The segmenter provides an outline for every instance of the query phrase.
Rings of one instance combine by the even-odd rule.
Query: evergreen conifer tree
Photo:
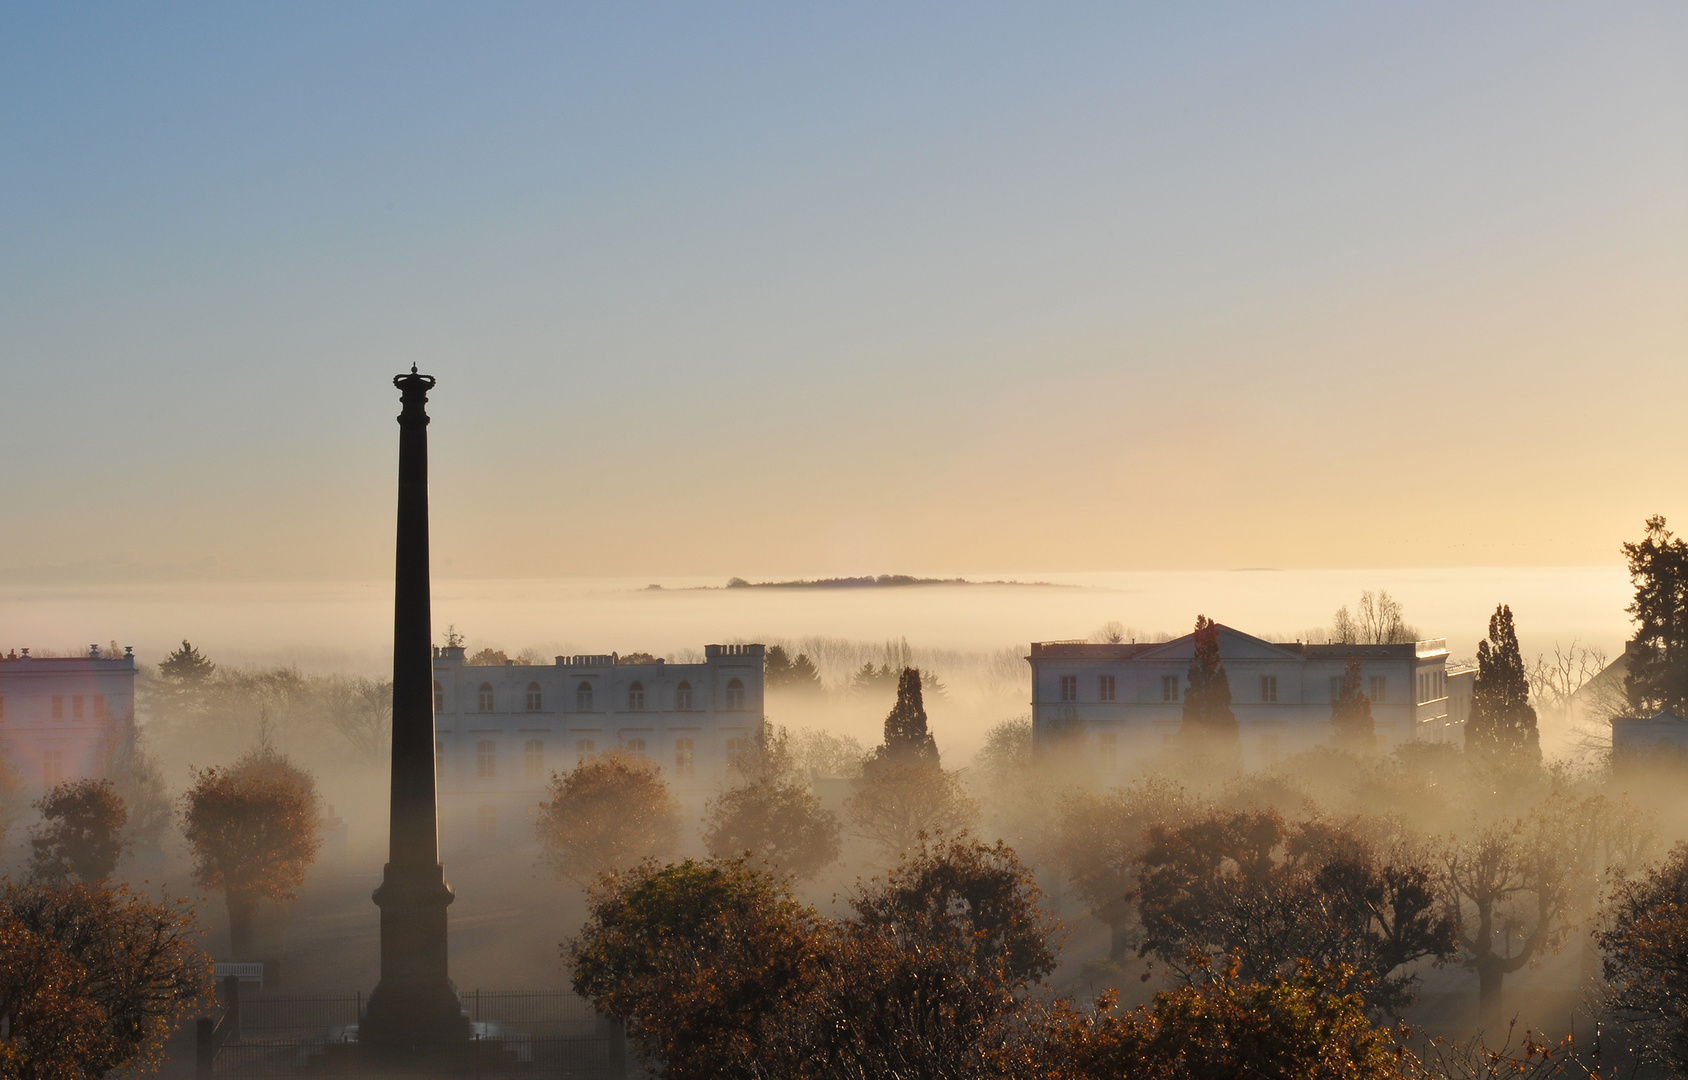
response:
[[[782,646],[776,644],[768,647],[764,655],[765,686],[769,689],[781,688],[791,681],[792,661]]]
[[[923,703],[921,674],[918,668],[905,668],[900,675],[896,702],[884,721],[884,742],[874,752],[874,761],[909,767],[939,767],[939,754],[929,729]]]
[[[1361,690],[1361,662],[1357,659],[1348,661],[1340,684],[1338,696],[1332,706],[1332,721],[1335,732],[1335,742],[1339,748],[1366,754],[1375,750],[1375,724],[1369,698]]]
[[[1194,633],[1195,649],[1187,673],[1188,684],[1183,704],[1181,733],[1187,742],[1235,744],[1239,738],[1237,722],[1230,706],[1232,698],[1225,669],[1219,661],[1218,624],[1198,615]]]
[[[1509,606],[1499,605],[1489,621],[1489,638],[1478,645],[1478,671],[1475,681],[1470,715],[1466,725],[1465,744],[1467,753],[1486,758],[1497,764],[1540,764],[1541,754],[1536,714],[1529,701],[1529,683]]]
[[[1634,647],[1628,651],[1625,687],[1631,709],[1643,716],[1663,708],[1688,718],[1688,542],[1673,536],[1662,516],[1654,516],[1647,520],[1644,540],[1623,545],[1635,591],[1634,603],[1626,609],[1638,622]]]

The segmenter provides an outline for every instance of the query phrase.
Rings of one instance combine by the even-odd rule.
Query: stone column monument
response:
[[[390,848],[382,883],[372,896],[380,911],[381,975],[360,1024],[360,1042],[374,1050],[404,1054],[444,1051],[468,1040],[470,1029],[448,975],[447,906],[455,899],[438,858],[430,588],[426,395],[436,380],[413,368],[393,380],[401,395],[393,676]]]

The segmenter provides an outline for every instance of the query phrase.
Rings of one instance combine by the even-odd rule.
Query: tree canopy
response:
[[[111,781],[93,778],[63,782],[50,789],[35,805],[44,819],[31,836],[30,876],[43,881],[56,883],[72,880],[90,882],[109,878],[127,847],[123,834],[129,818],[126,807]]]
[[[1338,696],[1332,704],[1332,720],[1335,746],[1356,753],[1370,753],[1376,749],[1375,723],[1369,698],[1361,691],[1361,663],[1357,658],[1347,662],[1339,687]]]
[[[1497,764],[1532,766],[1542,761],[1536,713],[1530,702],[1529,681],[1509,606],[1499,605],[1489,621],[1488,638],[1478,644],[1477,667],[1470,713],[1465,729],[1466,752]]]
[[[1181,733],[1189,745],[1199,748],[1211,745],[1234,748],[1239,736],[1238,726],[1231,706],[1232,698],[1225,669],[1220,662],[1218,624],[1198,615],[1194,632],[1194,652],[1187,673],[1187,686],[1183,701]]]
[[[194,770],[192,787],[182,796],[183,829],[192,853],[195,881],[205,888],[222,891],[228,904],[232,947],[242,956],[251,948],[257,902],[294,900],[321,845],[318,798],[313,777],[265,744],[228,766]]]
[[[552,776],[547,800],[542,802],[534,824],[545,862],[560,875],[584,887],[601,873],[626,869],[646,858],[666,856],[673,851],[679,840],[679,806],[654,764],[622,754],[604,754],[586,759],[573,770]]]
[[[1622,545],[1635,591],[1633,603],[1626,609],[1636,622],[1634,645],[1627,654],[1626,692],[1631,708],[1642,715],[1664,708],[1681,717],[1688,717],[1688,542],[1674,536],[1662,515],[1647,520],[1644,539]]]
[[[96,882],[0,884],[0,1016],[6,1017],[7,1033],[0,1041],[0,1076],[49,1080],[80,1080],[122,1069],[141,1075],[159,1067],[168,1035],[211,990],[211,961],[195,940],[201,935],[191,908],[181,901],[154,902]]]

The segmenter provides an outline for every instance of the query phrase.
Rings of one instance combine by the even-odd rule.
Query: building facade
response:
[[[1387,645],[1272,643],[1222,625],[1218,627],[1220,662],[1226,670],[1245,764],[1265,765],[1283,756],[1332,742],[1331,706],[1350,660],[1360,660],[1362,689],[1370,699],[1380,748],[1412,739],[1461,739],[1463,717],[1469,710],[1469,675],[1462,675],[1451,687],[1444,639]],[[1083,759],[1105,774],[1125,767],[1129,759],[1166,752],[1176,744],[1195,645],[1193,634],[1164,643],[1099,644],[1083,642],[1048,642],[1031,644],[1034,746],[1079,745]]]
[[[462,850],[501,837],[507,840],[531,836],[532,817],[553,773],[567,771],[592,754],[615,750],[653,761],[682,803],[697,804],[717,791],[731,759],[749,749],[763,721],[764,645],[707,645],[703,664],[619,663],[616,654],[557,657],[552,665],[470,666],[460,646],[435,649],[434,685],[442,846]]]
[[[0,656],[0,748],[25,791],[44,791],[62,781],[102,775],[109,764],[111,754],[134,719],[136,664],[130,648],[119,658],[102,657],[98,646],[90,646],[87,656],[59,657],[32,657],[27,649]]]

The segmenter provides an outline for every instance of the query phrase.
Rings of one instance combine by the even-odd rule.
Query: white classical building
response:
[[[434,650],[434,683],[442,846],[462,850],[484,841],[530,837],[532,817],[553,773],[569,770],[590,754],[617,749],[655,762],[681,801],[695,804],[716,791],[732,757],[748,749],[763,720],[764,645],[706,645],[704,662],[696,664],[624,663],[615,654],[556,657],[552,665],[471,666],[459,646]]]
[[[1227,674],[1245,762],[1258,765],[1332,740],[1331,707],[1349,660],[1360,660],[1362,688],[1371,701],[1379,745],[1386,747],[1411,739],[1460,740],[1464,718],[1469,713],[1470,670],[1448,668],[1445,639],[1386,645],[1272,643],[1222,625],[1218,627],[1220,660]],[[1047,747],[1079,739],[1086,758],[1104,773],[1122,768],[1130,757],[1163,752],[1175,745],[1194,647],[1194,634],[1163,643],[1100,644],[1068,641],[1031,644],[1034,745]]]
[[[32,657],[28,648],[0,656],[0,750],[26,791],[42,791],[62,781],[101,775],[109,764],[111,755],[134,718],[136,663],[130,648],[119,658],[103,657],[98,646],[90,646],[87,656]]]

